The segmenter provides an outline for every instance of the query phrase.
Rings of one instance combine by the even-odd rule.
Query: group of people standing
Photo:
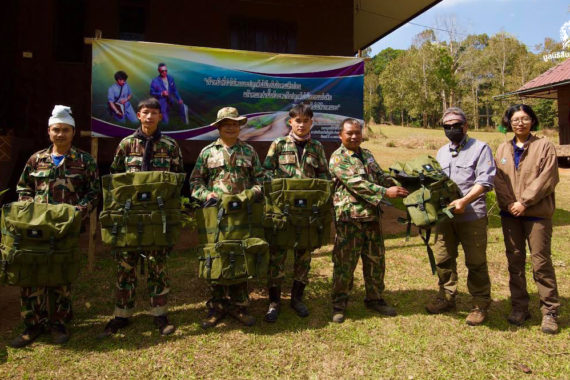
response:
[[[526,240],[529,244],[534,277],[537,284],[543,317],[541,328],[544,333],[556,333],[559,304],[556,280],[551,258],[552,216],[555,208],[554,191],[558,178],[556,155],[551,143],[530,133],[538,127],[538,118],[528,105],[516,105],[506,111],[503,123],[516,134],[514,138],[501,144],[494,159],[490,146],[467,135],[468,126],[465,114],[458,108],[449,108],[443,114],[442,125],[449,142],[438,151],[437,159],[445,172],[460,188],[463,196],[451,203],[455,217],[437,225],[439,237],[435,256],[439,288],[438,296],[425,306],[429,313],[436,314],[454,310],[457,291],[457,261],[459,243],[463,247],[468,274],[467,285],[472,298],[472,308],[466,319],[467,324],[474,326],[484,322],[491,300],[491,287],[486,258],[487,232],[487,216],[485,193],[495,188],[500,209],[509,271],[512,311],[507,319],[512,324],[521,325],[530,317],[525,275]],[[309,106],[300,103],[290,109],[288,123],[291,128],[289,135],[276,139],[271,145],[263,164],[253,147],[239,139],[240,127],[248,122],[233,106],[220,109],[214,124],[220,137],[202,150],[190,175],[191,196],[203,203],[219,199],[222,194],[237,194],[248,189],[259,199],[263,198],[262,183],[273,178],[309,178],[332,179],[334,186],[333,200],[336,231],[333,252],[332,322],[343,323],[358,257],[362,257],[366,308],[383,315],[395,316],[398,312],[383,299],[385,264],[385,250],[381,225],[381,202],[386,198],[406,197],[409,193],[382,170],[369,150],[361,147],[363,126],[359,120],[350,118],[343,120],[339,127],[340,146],[327,161],[322,144],[311,137],[313,113]],[[53,145],[34,154],[27,162],[17,188],[20,200],[73,204],[85,216],[98,205],[99,185],[96,163],[90,155],[72,146],[75,124],[69,107],[55,106],[47,131]],[[164,116],[162,104],[154,97],[140,102],[136,113],[141,127],[120,142],[110,169],[112,173],[150,171],[184,172],[181,151],[176,141],[161,133],[158,125]],[[13,347],[25,347],[49,329],[56,344],[69,340],[69,332],[65,325],[72,317],[70,285],[54,288],[22,288],[21,297],[25,331],[11,342]],[[248,292],[247,281],[230,285],[210,284],[211,296],[207,303],[208,314],[201,325],[205,329],[216,326],[227,314],[249,327],[255,323],[255,317],[248,312]],[[114,316],[99,337],[108,337],[127,326],[134,311],[138,252],[117,255],[117,286]],[[151,313],[161,335],[173,334],[175,327],[167,318],[167,302],[170,289],[166,269],[168,250],[146,252]],[[278,321],[287,250],[271,246],[268,279],[269,306],[263,320],[272,323]],[[307,317],[310,310],[302,300],[310,269],[311,251],[293,249],[294,263],[290,305],[299,317]],[[48,294],[55,296],[53,311],[48,313]]]

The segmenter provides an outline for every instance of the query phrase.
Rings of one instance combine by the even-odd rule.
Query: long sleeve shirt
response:
[[[361,148],[360,154],[350,150],[341,145],[330,157],[329,168],[334,184],[333,202],[337,221],[355,221],[366,222],[379,220],[379,205],[385,194],[388,187],[393,185],[391,177],[385,175],[369,150]]]
[[[443,170],[458,186],[464,196],[472,189],[475,184],[479,184],[485,188],[485,192],[468,205],[467,205],[463,214],[458,214],[454,216],[454,220],[458,222],[471,221],[479,219],[487,216],[486,199],[486,192],[493,190],[496,169],[491,149],[487,144],[481,141],[465,136],[466,141],[459,146],[461,146],[456,155],[452,154],[452,150],[453,146],[449,143],[443,146],[438,152],[436,158]]]
[[[247,189],[253,190],[258,197],[262,195],[262,184],[266,179],[266,175],[259,158],[252,146],[239,140],[232,147],[225,147],[220,138],[202,149],[190,177],[191,196],[202,202],[206,201],[207,195],[213,192],[219,197],[223,194],[237,194]]]

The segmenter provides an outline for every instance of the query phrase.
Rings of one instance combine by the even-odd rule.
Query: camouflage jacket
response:
[[[17,191],[20,201],[33,201],[41,203],[59,204],[64,203],[75,205],[85,217],[91,209],[96,209],[100,191],[97,166],[96,162],[90,154],[72,146],[70,150],[57,168],[51,157],[53,146],[48,148],[37,152],[30,157],[25,166],[17,186]]]
[[[329,169],[333,178],[335,192],[333,198],[336,221],[346,221],[357,220],[362,222],[367,221],[374,221],[379,219],[379,205],[386,191],[386,187],[393,185],[391,177],[384,174],[369,150],[361,148],[364,164],[355,153],[341,145],[330,157]]]
[[[133,134],[124,138],[119,144],[116,150],[114,159],[110,169],[111,173],[138,172],[142,169],[143,158],[145,147],[145,141],[137,137]],[[182,173],[184,171],[182,154],[178,144],[174,139],[163,134],[158,141],[153,144],[153,155],[151,159],[151,163],[152,171],[166,171]]]
[[[325,153],[322,144],[318,141],[313,139],[309,139],[304,147],[302,157],[298,158],[298,151],[295,143],[290,136],[276,138],[271,145],[269,149],[265,160],[263,166],[268,172],[268,176],[275,178],[311,178],[330,179]]]
[[[202,149],[190,177],[190,182],[192,197],[204,202],[209,193],[214,192],[219,196],[223,194],[237,194],[246,189],[252,189],[260,197],[262,193],[261,186],[266,177],[258,156],[252,146],[240,140],[230,148],[224,148],[221,139],[218,139]]]

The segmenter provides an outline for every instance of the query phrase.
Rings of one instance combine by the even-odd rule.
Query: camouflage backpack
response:
[[[408,238],[410,233],[411,224],[416,225],[420,230],[420,236],[426,245],[433,273],[435,273],[435,260],[429,242],[432,227],[446,218],[454,218],[448,205],[450,202],[460,197],[461,193],[458,187],[443,171],[436,159],[428,155],[422,155],[404,163],[396,162],[390,169],[390,175],[411,193],[402,201],[406,209],[408,217],[405,221],[408,225]],[[425,229],[425,236],[421,233]]]
[[[74,206],[67,204],[52,205],[52,204],[29,202],[13,202],[2,207],[1,225],[2,241],[0,248],[2,260],[1,277],[5,284],[27,287],[57,286],[71,283],[76,279],[79,273],[81,260],[79,248],[79,239],[81,224],[80,212],[76,210]]]
[[[270,244],[284,248],[305,249],[313,250],[329,243],[330,237],[330,229],[332,221],[332,204],[333,182],[329,180],[317,179],[275,179],[270,182],[263,183],[266,200],[266,206],[264,222],[265,236]]]
[[[181,200],[180,193],[186,174],[158,171],[146,171],[106,175],[102,177],[103,203],[103,210],[100,215],[102,241],[116,251],[139,251],[168,248],[173,247],[179,237],[181,225]]]
[[[243,282],[249,278],[262,277],[267,274],[268,252],[268,245],[264,238],[264,232],[262,224],[264,207],[263,202],[256,201],[252,190],[246,190],[238,194],[223,194],[219,200],[215,203],[197,210],[196,217],[199,238],[201,255],[199,259],[199,277],[203,278],[218,284],[227,285]]]

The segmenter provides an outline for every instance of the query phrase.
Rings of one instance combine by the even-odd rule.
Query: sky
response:
[[[470,34],[479,34],[486,33],[490,36],[500,31],[504,31],[515,36],[533,52],[535,52],[535,45],[543,43],[545,37],[553,38],[557,42],[561,41],[560,29],[570,18],[570,2],[557,0],[444,0],[438,4],[385,37],[371,46],[373,56],[385,48],[406,49],[410,47],[414,36],[428,27],[440,28],[445,29],[437,19],[455,17],[457,28],[460,38]],[[446,39],[447,35],[443,32],[436,31],[439,39]],[[419,24],[424,26],[413,25]]]

